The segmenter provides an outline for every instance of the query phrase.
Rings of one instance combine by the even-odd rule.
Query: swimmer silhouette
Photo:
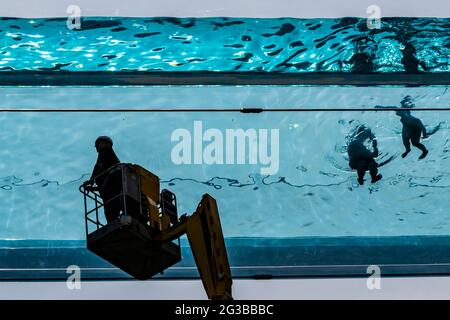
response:
[[[379,152],[378,150],[377,141],[370,129],[364,126],[360,126],[357,130],[357,132],[348,145],[347,151],[349,158],[349,164],[350,168],[357,170],[358,178],[357,180],[360,185],[363,185],[365,172],[369,170],[372,179],[371,182],[374,183],[378,181],[382,178],[382,174],[378,174],[378,165],[374,158],[378,156]],[[373,152],[368,149],[363,143],[367,140],[372,141]]]
[[[421,133],[424,139],[428,136],[426,129],[420,119],[416,118],[411,115],[409,110],[398,110],[395,115],[400,116],[400,119],[403,125],[402,134],[403,143],[406,149],[406,150],[402,155],[403,158],[405,158],[411,150],[410,143],[422,151],[421,157],[420,155],[419,160],[425,158],[428,153],[428,151],[424,145],[420,143],[420,139]]]
[[[376,54],[378,47],[378,43],[373,39],[373,35],[369,33],[351,40],[354,45],[354,53],[348,62],[353,65],[351,71],[354,73],[370,73],[376,71],[376,63],[375,65]],[[366,26],[365,22],[363,26]]]
[[[427,71],[428,69],[425,63],[417,58],[417,53],[415,47],[410,43],[405,41],[403,49],[401,50],[402,54],[402,58],[401,61],[404,67],[406,73],[420,73],[419,66],[421,66],[423,70]]]

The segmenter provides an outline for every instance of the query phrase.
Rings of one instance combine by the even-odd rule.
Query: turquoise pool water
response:
[[[218,200],[225,236],[230,237],[366,236],[449,235],[450,174],[448,90],[442,87],[426,88],[382,88],[364,89],[340,87],[331,88],[311,87],[256,87],[225,88],[211,87],[133,88],[3,88],[3,106],[8,107],[18,106],[35,112],[4,112],[0,114],[3,131],[2,135],[0,200],[3,204],[4,223],[0,227],[0,236],[4,239],[28,239],[83,240],[82,198],[77,189],[80,184],[89,177],[97,156],[93,143],[97,135],[109,135],[115,141],[115,149],[121,161],[141,164],[161,177],[162,186],[177,193],[180,213],[192,213],[203,193],[209,193]],[[226,131],[231,129],[254,130],[258,135],[261,130],[278,130],[278,141],[271,131],[267,131],[267,153],[259,154],[256,163],[250,163],[247,140],[244,164],[237,163],[237,150],[231,163],[206,164],[202,157],[209,142],[202,136],[209,129],[214,129],[223,135],[222,160],[226,162]],[[380,151],[379,164],[391,160],[380,168],[383,179],[375,184],[358,185],[355,172],[349,168],[346,150],[349,135],[360,123],[370,127],[377,137]],[[412,113],[422,120],[429,132],[437,131],[423,142],[431,152],[424,160],[418,161],[419,151],[415,148],[405,160],[400,157],[404,150],[401,137],[402,125],[395,113],[381,107],[398,107],[405,97],[413,107],[421,109]],[[173,135],[181,128],[191,134],[189,148],[191,163],[180,164],[174,154],[179,143]],[[202,143],[200,163],[194,164],[195,125],[201,123],[200,139]],[[243,114],[237,110],[246,106],[274,109],[256,114]],[[93,106],[100,110],[104,108],[111,112],[80,112]],[[131,112],[143,106],[147,107],[147,112]],[[295,111],[276,112],[277,108],[290,108]],[[255,148],[266,147],[261,141],[255,141]],[[52,112],[38,112],[42,108],[60,110]],[[317,111],[300,111],[313,105]],[[75,106],[81,111],[62,112]],[[347,111],[335,112],[330,108],[342,108]],[[259,159],[264,155],[271,158],[265,162]]]
[[[139,71],[256,71],[279,72],[351,72],[360,73],[383,72],[450,72],[449,58],[450,54],[450,20],[430,18],[383,18],[380,29],[368,29],[366,19],[352,18],[326,19],[300,19],[288,18],[266,19],[244,18],[175,18],[169,17],[135,18],[100,17],[96,18],[81,18],[81,29],[68,29],[66,18],[30,19],[0,18],[0,70],[7,71],[27,70],[40,71],[122,71],[126,70]]]

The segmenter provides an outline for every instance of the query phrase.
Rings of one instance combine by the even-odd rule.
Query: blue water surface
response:
[[[185,18],[159,17],[143,18],[93,17],[82,18],[80,29],[69,29],[66,18],[30,19],[0,18],[0,70],[7,71],[25,70],[42,71],[135,71],[255,71],[278,72],[348,72],[361,73],[384,72],[450,72],[450,19],[424,18],[383,18],[380,29],[368,29],[367,20],[358,18],[318,19],[275,18],[269,19],[243,18]]]

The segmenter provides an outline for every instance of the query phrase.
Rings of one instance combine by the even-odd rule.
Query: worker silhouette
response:
[[[85,187],[93,191],[98,191],[103,201],[104,210],[107,223],[114,221],[122,214],[126,214],[131,216],[145,224],[149,220],[143,213],[147,208],[141,209],[141,203],[123,192],[122,187],[122,173],[121,169],[118,165],[120,161],[115,153],[113,149],[113,143],[112,139],[106,136],[99,136],[95,142],[95,146],[98,153],[98,157],[90,179],[84,183]]]
[[[397,110],[396,115],[401,117],[400,121],[403,123],[402,134],[403,143],[406,149],[406,150],[402,155],[403,158],[405,158],[411,150],[411,144],[422,151],[422,153],[418,160],[425,158],[428,153],[428,151],[424,145],[420,141],[421,134],[425,139],[428,135],[426,129],[421,120],[412,116],[409,110]]]
[[[120,161],[115,153],[113,149],[113,143],[112,139],[106,136],[99,136],[95,142],[95,147],[98,153],[98,157],[90,179],[88,182],[96,185],[104,204],[104,210],[106,219],[108,223],[118,218],[121,210],[121,201],[119,197],[117,197],[121,192],[121,179],[120,172],[109,172],[108,170],[120,163]]]
[[[369,128],[363,126],[359,126],[354,136],[352,137],[347,149],[349,160],[349,164],[350,168],[357,170],[358,178],[357,180],[360,185],[363,185],[365,172],[369,171],[372,179],[371,182],[374,183],[378,181],[382,178],[382,174],[378,174],[378,165],[374,158],[378,156],[379,153],[376,138]],[[366,141],[372,142],[373,151],[370,151],[365,144]]]

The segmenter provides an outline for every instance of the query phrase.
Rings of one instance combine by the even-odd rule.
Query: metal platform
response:
[[[163,243],[154,241],[151,236],[151,229],[139,222],[130,216],[122,216],[122,217],[89,234],[87,238],[87,248],[92,252],[136,278],[140,280],[148,279],[157,274],[163,271],[181,260],[181,252],[179,246],[171,242]]]

